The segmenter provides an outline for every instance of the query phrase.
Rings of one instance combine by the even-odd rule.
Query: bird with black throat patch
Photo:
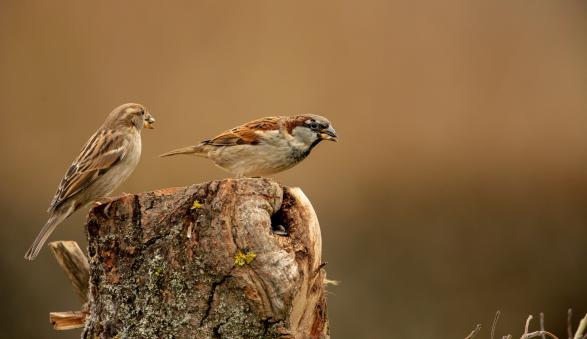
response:
[[[25,259],[34,260],[48,238],[57,226],[78,209],[92,202],[98,203],[109,195],[132,174],[139,161],[141,153],[141,132],[143,128],[152,129],[155,119],[142,105],[134,103],[127,103],[116,108],[109,114],[104,122],[85,144],[78,156],[69,168],[62,179],[48,210],[49,218],[25,255]]]
[[[193,155],[210,159],[218,166],[226,170],[237,177],[249,176],[264,176],[274,174],[290,168],[303,161],[322,140],[337,141],[338,137],[335,130],[329,120],[321,116],[312,114],[303,114],[294,116],[281,116],[261,118],[226,131],[211,139],[203,141],[196,145],[177,149],[161,155],[163,157],[182,154]]]

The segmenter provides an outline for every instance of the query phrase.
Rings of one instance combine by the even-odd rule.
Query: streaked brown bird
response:
[[[94,202],[109,195],[123,182],[128,178],[138,164],[141,153],[141,131],[143,127],[151,129],[155,119],[142,105],[134,103],[128,103],[115,108],[108,116],[103,124],[90,138],[82,149],[79,155],[67,171],[61,182],[48,210],[49,218],[25,255],[25,259],[30,260],[35,259],[43,245],[57,225],[77,210],[89,203]]]
[[[306,158],[314,147],[323,140],[337,141],[337,135],[331,124],[326,118],[312,114],[304,114],[295,116],[268,117],[252,121],[224,132],[212,139],[203,141],[198,145],[177,149],[161,155],[162,157],[180,154],[190,154],[211,159],[218,166],[228,171],[237,177],[248,176],[263,176],[273,174],[291,168]]]

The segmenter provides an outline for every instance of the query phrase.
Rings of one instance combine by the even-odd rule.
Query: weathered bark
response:
[[[244,179],[215,181],[183,188],[166,189],[137,195],[125,195],[114,201],[94,208],[90,214],[87,225],[89,243],[90,279],[90,311],[83,334],[84,338],[110,337],[127,338],[320,338],[329,336],[324,285],[325,274],[321,264],[321,238],[319,225],[312,206],[300,189],[284,187],[268,179]],[[271,227],[285,226],[288,236],[274,235]]]

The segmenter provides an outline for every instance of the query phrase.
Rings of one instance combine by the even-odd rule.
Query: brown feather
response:
[[[300,126],[304,126],[305,122],[310,119],[315,117],[314,115],[308,114],[303,114],[305,115],[300,115],[288,117],[285,122],[285,127],[288,133],[292,134],[294,128]]]
[[[266,117],[249,122],[245,124],[226,131],[217,136],[212,139],[203,141],[203,144],[217,146],[226,146],[248,144],[253,145],[259,143],[260,137],[255,131],[262,131],[279,130],[281,126],[279,125],[280,117]]]
[[[176,149],[160,155],[160,157],[165,157],[182,154],[192,154],[202,156],[204,156],[203,150],[201,149],[200,145],[196,145],[198,146],[191,146],[185,147],[178,149]]]
[[[111,130],[101,129],[94,134],[83,148],[80,154],[70,167],[62,180],[56,193],[50,205],[49,212],[53,211],[64,201],[73,196],[88,186],[105,173],[115,164],[126,155],[124,146],[125,139],[121,133],[117,133]]]

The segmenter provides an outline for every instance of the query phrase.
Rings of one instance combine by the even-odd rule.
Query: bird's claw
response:
[[[93,208],[95,208],[104,205],[104,214],[108,216],[109,216],[109,213],[110,203],[117,199],[114,198],[106,197],[95,200],[93,203]]]

